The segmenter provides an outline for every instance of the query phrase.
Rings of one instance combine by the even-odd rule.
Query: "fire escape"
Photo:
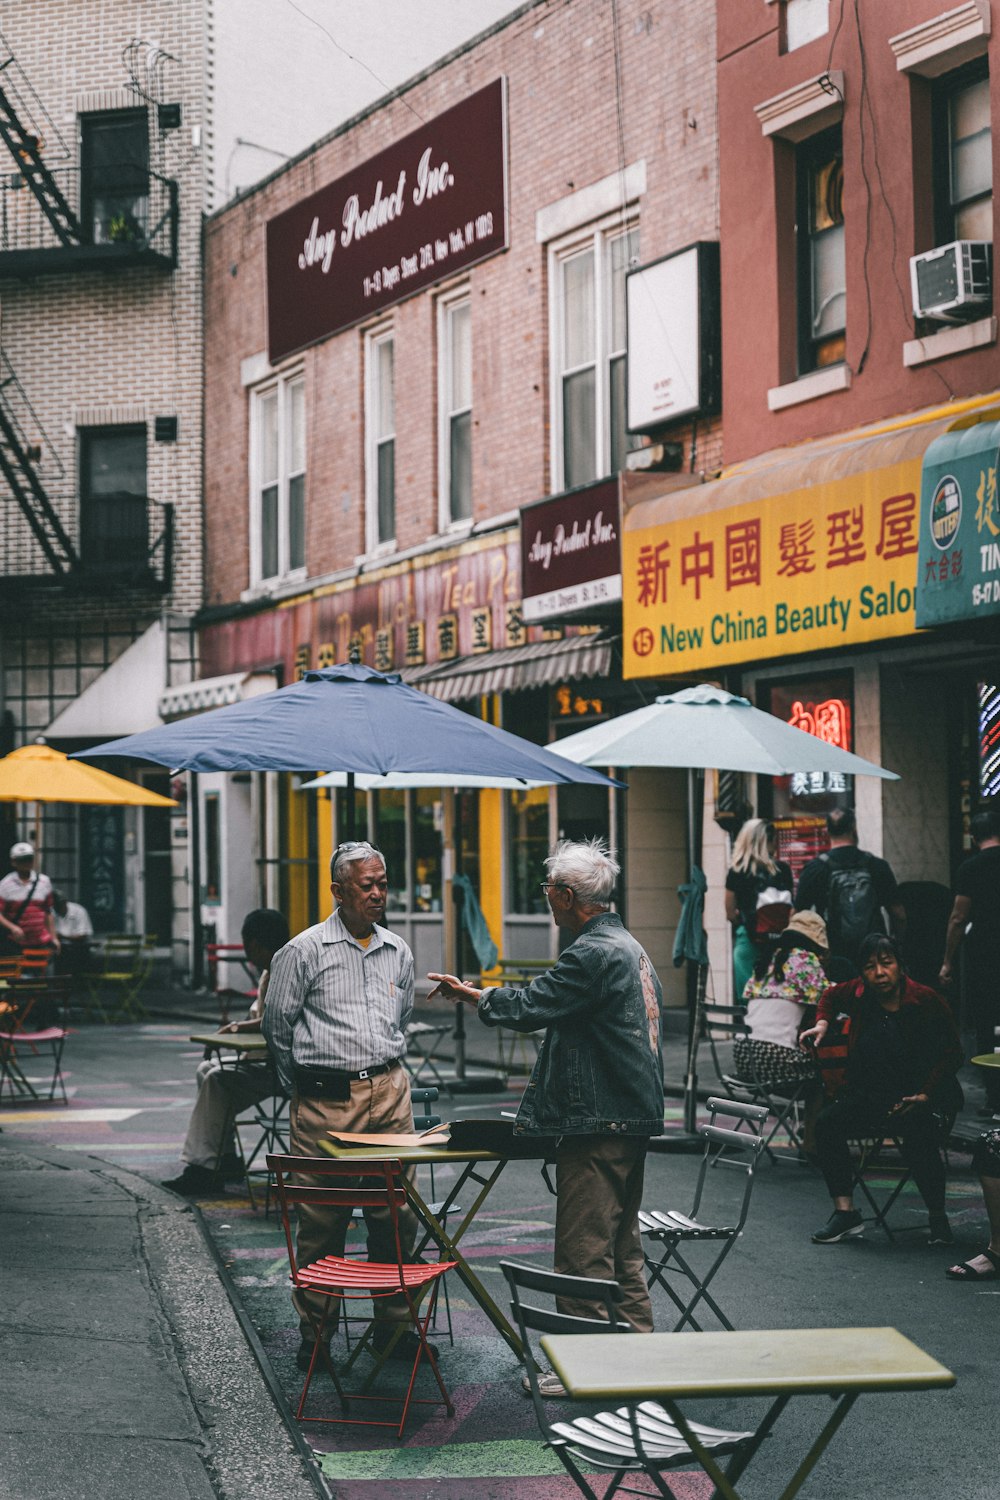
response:
[[[172,271],[177,259],[178,193],[176,182],[150,169],[146,148],[116,162],[106,158],[76,165],[49,114],[4,40],[0,35],[0,138],[10,155],[15,170],[0,176],[0,275],[25,277],[87,269],[115,269],[142,264]]]
[[[0,277],[33,278],[39,274],[145,265],[172,270],[177,261],[177,184],[152,171],[136,153],[124,167],[106,159],[92,172],[71,166],[71,156],[48,112],[0,35],[0,138],[16,170],[0,176]],[[143,495],[117,494],[89,497],[86,506],[77,500],[63,464],[5,353],[0,349],[0,582],[11,605],[24,589],[57,585],[95,593],[109,588],[162,592],[170,588],[173,538],[172,508]]]

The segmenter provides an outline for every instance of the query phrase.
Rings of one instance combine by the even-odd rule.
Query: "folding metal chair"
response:
[[[150,971],[149,957],[144,951],[144,941],[141,935],[109,935],[103,939],[103,957],[101,969],[87,977],[89,996],[85,1006],[85,1014],[88,1018],[92,1010],[98,1012],[103,1021],[112,1023],[122,1020],[136,1020],[148,1017],[148,1012],[139,997]],[[109,992],[117,997],[109,1014],[104,1002],[104,995]]]
[[[805,1077],[796,1084],[776,1086],[752,1061],[752,1048],[737,1048],[737,1043],[753,1041],[743,1009],[706,1000],[700,1005],[698,1020],[699,1035],[707,1040],[719,1085],[733,1101],[762,1106],[773,1118],[764,1143],[765,1154],[772,1163],[781,1159],[772,1148],[779,1133],[784,1135],[794,1152],[794,1160],[805,1160],[804,1138],[805,1111],[811,1080]],[[732,1055],[724,1058],[720,1054],[720,1044],[732,1044]],[[748,1065],[736,1068],[736,1053]]]
[[[5,991],[0,1009],[0,1103],[7,1084],[11,1098],[50,1102],[54,1100],[58,1087],[65,1105],[68,1101],[62,1069],[62,1057],[68,1031],[65,1025],[65,1006],[71,981],[67,978],[18,981]],[[24,1070],[25,1053],[39,1057],[45,1052],[53,1067],[47,1095],[40,1093]]]
[[[422,1114],[414,1120],[415,1127],[423,1132],[441,1124],[441,1116],[431,1112],[430,1107],[440,1097],[437,1087],[411,1088],[410,1095],[412,1105],[422,1104]],[[459,1204],[446,1205],[436,1200],[435,1170],[432,1162],[428,1167],[430,1186],[429,1210],[436,1218],[441,1217],[446,1221],[449,1216],[462,1214],[462,1210]],[[445,1306],[447,1335],[452,1346],[454,1342],[448,1282],[446,1277],[442,1283]],[[348,1317],[346,1308],[342,1314],[346,1346],[350,1350],[351,1342],[349,1324],[359,1320]],[[363,1210],[359,1208],[352,1212],[352,1228],[364,1222]],[[436,1331],[438,1326],[438,1308],[435,1304],[431,1325]],[[344,1253],[362,1254],[360,1245],[357,1250]]]
[[[419,1084],[426,1069],[440,1089],[450,1093],[447,1082],[438,1068],[438,1048],[445,1037],[450,1036],[453,1029],[453,1022],[435,1024],[415,1021],[408,1024],[404,1031],[407,1053],[402,1060],[414,1084]]]
[[[658,1256],[644,1244],[644,1255],[650,1292],[658,1284],[682,1314],[672,1330],[677,1332],[688,1323],[695,1332],[702,1329],[693,1312],[704,1301],[725,1329],[734,1328],[708,1289],[742,1232],[746,1221],[756,1168],[766,1144],[763,1133],[768,1115],[765,1107],[712,1097],[706,1102],[711,1118],[699,1131],[706,1141],[690,1215],[673,1210],[640,1210],[639,1219],[642,1238],[657,1248]],[[709,1169],[732,1169],[744,1175],[744,1188],[737,1213],[720,1224],[699,1218]],[[698,1271],[689,1263],[687,1246],[706,1241],[719,1248],[705,1271]],[[744,1128],[734,1130],[715,1125],[716,1115],[738,1119]],[[680,1290],[667,1278],[671,1276],[682,1278]]]
[[[925,1229],[922,1214],[920,1223],[889,1225],[888,1216],[912,1178],[912,1171],[903,1156],[901,1138],[888,1128],[880,1134],[854,1138],[853,1144],[857,1154],[853,1164],[853,1185],[871,1210],[870,1216],[865,1216],[866,1221],[883,1230],[890,1242],[894,1243],[898,1234]],[[956,1118],[953,1112],[934,1110],[940,1148],[945,1152]]]
[[[257,982],[242,944],[208,943],[206,947],[207,984],[220,1005],[220,1026],[229,1023],[229,1001],[237,998],[245,1011],[247,1003],[257,997]],[[222,974],[222,966],[235,965],[245,978],[246,984],[241,988],[225,983]]]
[[[622,1484],[628,1474],[645,1473],[660,1495],[679,1499],[662,1474],[690,1464],[695,1455],[674,1421],[659,1403],[648,1401],[572,1420],[549,1422],[538,1382],[538,1370],[529,1340],[529,1330],[544,1333],[624,1333],[631,1330],[616,1315],[624,1294],[617,1282],[562,1275],[503,1260],[500,1264],[510,1288],[512,1310],[526,1351],[526,1371],[536,1418],[546,1446],[553,1451],[584,1496],[598,1500],[596,1491],[580,1471],[579,1464],[613,1473],[601,1500],[607,1500],[619,1490],[633,1494],[649,1494]],[[732,1468],[755,1437],[751,1432],[730,1431],[691,1422],[686,1424],[702,1448],[717,1458],[730,1454]],[[548,1297],[572,1297],[597,1303],[604,1309],[605,1318],[585,1318],[531,1305],[522,1300],[521,1291],[541,1293]]]
[[[291,1155],[267,1155],[267,1166],[274,1173],[288,1252],[292,1285],[301,1290],[316,1293],[328,1299],[320,1316],[308,1310],[315,1345],[295,1415],[300,1422],[349,1423],[394,1427],[402,1438],[411,1404],[444,1405],[450,1418],[456,1413],[440,1373],[435,1355],[426,1337],[442,1279],[456,1262],[408,1263],[404,1260],[399,1229],[399,1211],[407,1204],[401,1162],[395,1161],[357,1163]],[[401,1295],[405,1300],[418,1345],[405,1397],[345,1393],[330,1357],[324,1331],[331,1302]],[[390,1264],[330,1255],[302,1268],[297,1263],[289,1210],[298,1203],[350,1210],[357,1208],[387,1208],[395,1241],[396,1259]],[[322,1360],[340,1399],[342,1411],[347,1413],[351,1401],[403,1401],[400,1422],[351,1417],[306,1417],[304,1408],[318,1359]],[[419,1365],[426,1357],[440,1392],[440,1398],[415,1398],[413,1392]],[[371,1339],[375,1323],[371,1323],[349,1363]],[[426,1290],[431,1294],[422,1321],[416,1307]],[[388,1349],[376,1356],[380,1365],[388,1356]],[[310,1185],[299,1183],[304,1175]]]

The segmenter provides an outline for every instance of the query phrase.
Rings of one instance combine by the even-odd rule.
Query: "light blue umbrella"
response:
[[[694,1132],[696,1104],[697,1003],[705,988],[707,952],[695,929],[700,925],[704,898],[698,899],[696,874],[701,857],[702,799],[695,775],[707,768],[776,776],[818,771],[899,779],[893,772],[805,732],[753,706],[749,700],[707,683],[658,697],[654,703],[563,738],[552,748],[576,764],[624,769],[633,767],[683,768],[688,770],[688,833],[692,878],[681,917],[684,939],[681,951],[697,969],[697,984],[689,982],[689,1058],[685,1084],[685,1125],[689,1134]]]

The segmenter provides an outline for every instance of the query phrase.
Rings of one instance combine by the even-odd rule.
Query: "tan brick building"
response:
[[[0,343],[4,368],[0,415],[4,430],[0,557],[0,689],[5,750],[43,734],[66,750],[158,722],[156,701],[166,685],[192,675],[194,642],[190,626],[202,594],[202,317],[201,224],[206,168],[206,6],[199,0],[161,0],[126,8],[114,0],[39,0],[4,12],[0,85]],[[164,944],[183,933],[187,893],[184,821],[130,814],[50,807],[41,834],[48,873],[88,905],[99,928],[148,930]],[[164,772],[150,779],[164,791]]]

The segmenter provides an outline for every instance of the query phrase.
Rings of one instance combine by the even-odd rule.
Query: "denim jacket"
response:
[[[514,1134],[654,1136],[663,1133],[664,1102],[661,1045],[662,989],[649,958],[615,913],[602,913],[589,920],[552,969],[522,988],[498,988],[484,991],[477,1010],[485,1024],[526,1032],[545,1028],[545,1036],[518,1113]]]

